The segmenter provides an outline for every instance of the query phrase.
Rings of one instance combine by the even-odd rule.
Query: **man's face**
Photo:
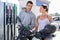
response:
[[[31,11],[33,4],[28,3],[26,7],[26,11],[28,12]]]

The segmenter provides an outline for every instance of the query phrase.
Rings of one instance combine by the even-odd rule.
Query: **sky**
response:
[[[48,0],[51,1],[49,8],[49,13],[57,13],[55,12],[60,13],[60,0]]]

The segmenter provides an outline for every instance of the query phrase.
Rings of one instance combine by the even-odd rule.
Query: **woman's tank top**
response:
[[[38,32],[44,29],[45,25],[50,24],[48,17],[43,20],[39,19],[38,20]]]

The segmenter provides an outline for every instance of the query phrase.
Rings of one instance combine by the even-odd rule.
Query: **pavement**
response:
[[[55,40],[60,40],[60,29],[59,31],[57,31],[53,34],[57,35],[52,39]]]

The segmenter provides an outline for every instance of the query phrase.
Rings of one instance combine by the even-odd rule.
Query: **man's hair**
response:
[[[26,5],[28,5],[28,3],[33,4],[33,2],[32,1],[28,1]]]

